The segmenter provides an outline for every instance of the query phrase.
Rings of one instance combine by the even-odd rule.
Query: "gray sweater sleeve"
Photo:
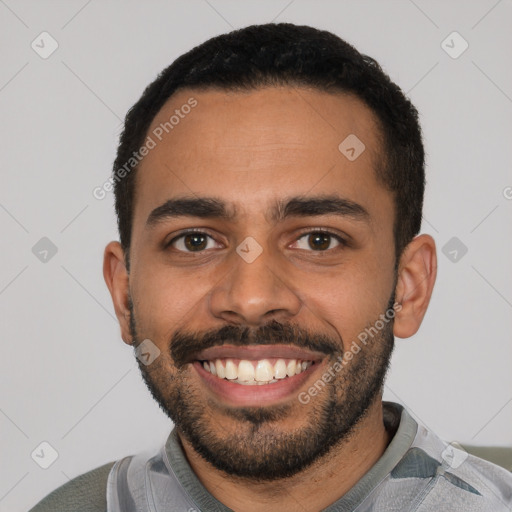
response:
[[[28,512],[106,512],[107,508],[106,494],[106,490],[108,475],[114,463],[112,462],[107,464],[75,478],[57,489],[47,496]]]

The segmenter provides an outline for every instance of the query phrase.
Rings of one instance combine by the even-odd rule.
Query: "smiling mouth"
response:
[[[206,371],[221,380],[243,385],[257,385],[274,384],[299,374],[305,371],[311,366],[315,364],[315,361],[311,360],[276,358],[268,358],[256,360],[228,358],[217,358],[215,359],[198,361]]]

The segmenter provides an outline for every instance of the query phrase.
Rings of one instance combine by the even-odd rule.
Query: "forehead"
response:
[[[238,215],[253,213],[256,208],[263,209],[269,201],[275,202],[280,197],[315,195],[335,192],[354,201],[374,203],[376,191],[384,196],[390,194],[376,182],[375,169],[382,159],[379,132],[374,114],[355,96],[340,93],[334,94],[302,88],[280,87],[243,92],[183,90],[172,96],[155,117],[147,133],[153,147],[139,165],[136,177],[135,212],[134,219],[146,218],[152,209],[173,197],[217,197],[232,205]]]

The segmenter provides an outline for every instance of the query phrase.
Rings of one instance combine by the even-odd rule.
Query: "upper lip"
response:
[[[311,351],[288,345],[256,345],[238,346],[226,344],[225,345],[217,346],[202,350],[195,355],[193,359],[200,361],[208,361],[227,358],[253,360],[259,360],[269,358],[295,359],[305,361],[319,361],[325,357],[325,353]]]

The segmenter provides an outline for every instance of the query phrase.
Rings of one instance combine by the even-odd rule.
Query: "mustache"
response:
[[[180,369],[195,359],[194,355],[205,349],[226,344],[237,346],[285,344],[323,353],[328,356],[342,352],[342,340],[337,341],[328,336],[322,334],[312,333],[307,330],[296,325],[282,323],[274,320],[269,323],[254,329],[245,326],[235,325],[229,325],[201,332],[188,333],[179,329],[173,334],[170,344],[170,352],[176,366]]]

